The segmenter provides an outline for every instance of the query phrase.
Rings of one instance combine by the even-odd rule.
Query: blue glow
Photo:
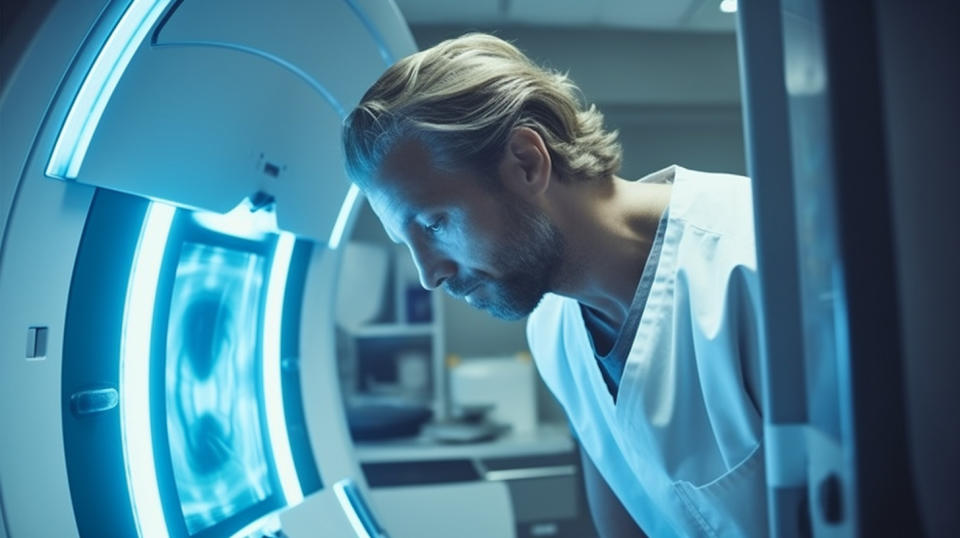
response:
[[[329,244],[329,248],[334,250],[338,248],[344,234],[348,220],[353,209],[354,204],[360,193],[360,191],[356,184],[351,183],[350,187],[344,201],[341,206],[330,237]]]
[[[263,333],[263,387],[268,429],[276,470],[287,505],[292,506],[302,502],[303,496],[293,459],[289,441],[284,410],[281,380],[281,352],[280,341],[283,305],[287,278],[295,239],[291,233],[281,232],[277,240],[268,284]]]
[[[361,516],[358,512],[349,492],[356,487],[350,479],[344,479],[334,484],[333,487],[334,492],[355,533],[358,538],[380,538],[373,535],[364,525]]]
[[[262,255],[211,245],[187,242],[182,244],[172,292],[166,343],[165,394],[169,451],[181,509],[188,532],[195,534],[265,500],[274,493],[271,483],[258,395],[258,333],[266,262]]]
[[[139,535],[145,537],[166,537],[168,533],[163,513],[156,475],[151,424],[150,401],[150,366],[152,326],[159,273],[175,208],[165,204],[149,203],[134,258],[126,295],[121,340],[120,365],[120,412],[122,445],[130,498]]]
[[[86,76],[69,110],[54,147],[46,172],[48,176],[64,179],[74,179],[78,174],[93,135],[116,86],[134,54],[156,21],[166,8],[171,0],[133,0],[124,13],[102,47]]]
[[[265,239],[268,234],[277,232],[276,212],[263,209],[254,211],[250,198],[246,198],[232,210],[224,214],[220,214],[212,212],[197,211],[193,213],[193,218],[198,224],[207,229],[228,235],[259,241]]]

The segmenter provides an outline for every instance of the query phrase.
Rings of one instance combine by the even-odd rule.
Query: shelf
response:
[[[356,328],[346,329],[349,334],[354,337],[377,337],[386,338],[428,336],[433,336],[437,329],[437,325],[432,323],[404,324],[400,323],[391,323],[387,324],[378,324],[368,325]]]
[[[528,456],[562,453],[573,451],[575,446],[566,423],[561,424],[541,424],[535,431],[519,433],[508,433],[492,441],[458,444],[441,444],[423,436],[392,440],[355,442],[355,448],[358,460],[364,463],[468,458],[479,459],[501,457]]]

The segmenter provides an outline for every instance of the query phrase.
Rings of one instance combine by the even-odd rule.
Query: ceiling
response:
[[[707,32],[734,32],[737,15],[720,12],[720,0],[395,0],[407,21],[413,25],[441,24],[470,26],[511,25],[526,25],[548,27],[600,27],[668,31]]]

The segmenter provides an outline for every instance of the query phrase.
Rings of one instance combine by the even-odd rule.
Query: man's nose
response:
[[[456,269],[454,262],[441,253],[426,247],[414,245],[410,245],[409,249],[414,262],[417,268],[421,284],[425,289],[432,290],[437,288],[448,278],[454,276]]]

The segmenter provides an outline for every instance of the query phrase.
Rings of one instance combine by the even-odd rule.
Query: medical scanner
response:
[[[3,536],[381,536],[384,532],[364,501],[367,487],[353,454],[335,374],[333,304],[341,243],[358,206],[358,192],[344,175],[339,139],[341,120],[388,64],[415,50],[412,36],[393,3],[379,1],[121,0],[33,4],[13,40],[21,46],[1,86],[2,154],[0,161],[0,303],[2,310],[0,486]]]

